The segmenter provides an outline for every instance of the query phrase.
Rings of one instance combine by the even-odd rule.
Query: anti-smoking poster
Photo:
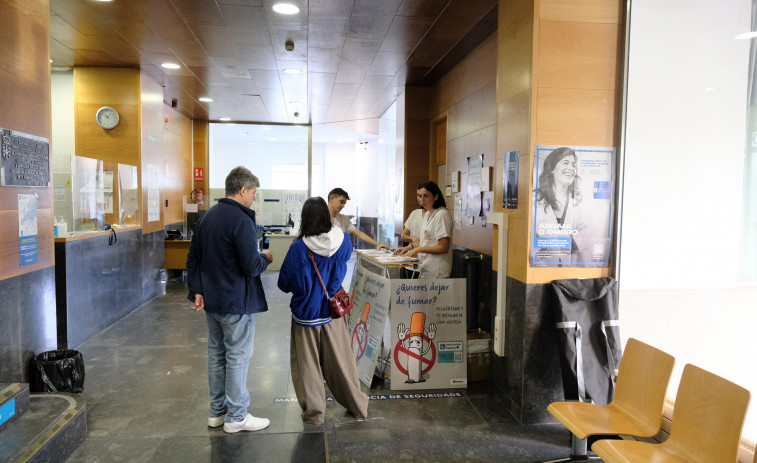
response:
[[[391,312],[390,323],[392,350],[391,373],[391,390],[450,388],[464,388],[467,384],[466,329],[466,313],[465,308],[466,288],[465,279],[426,279],[422,280],[391,280]]]
[[[351,285],[351,297],[353,304],[348,325],[351,338],[351,347],[355,357],[361,382],[370,388],[378,358],[382,351],[381,347],[390,301],[390,280],[366,270],[358,264],[354,270]]]
[[[532,265],[550,267],[605,267],[609,265],[613,210],[612,206],[614,187],[614,148],[536,145],[534,165],[534,191],[533,224],[530,256]]]

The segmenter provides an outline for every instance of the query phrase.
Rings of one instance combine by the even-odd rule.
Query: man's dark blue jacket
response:
[[[260,275],[268,267],[268,260],[258,251],[257,226],[255,220],[255,212],[230,198],[221,198],[218,203],[207,211],[196,225],[187,258],[188,299],[194,302],[196,294],[201,294],[204,299],[206,312],[250,314],[268,310]]]

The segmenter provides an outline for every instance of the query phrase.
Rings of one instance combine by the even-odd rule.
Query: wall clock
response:
[[[98,109],[96,113],[96,120],[98,124],[103,128],[107,130],[112,129],[118,125],[120,117],[118,112],[112,107],[105,106]]]

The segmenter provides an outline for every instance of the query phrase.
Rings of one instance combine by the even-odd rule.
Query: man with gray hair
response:
[[[205,310],[208,327],[208,378],[210,393],[209,427],[223,426],[224,432],[255,431],[269,427],[269,419],[256,417],[248,413],[250,395],[246,387],[249,362],[252,354],[256,313],[268,310],[260,276],[274,258],[269,251],[259,251],[255,213],[250,207],[255,199],[260,180],[247,169],[241,166],[233,169],[225,179],[226,196],[208,210],[196,225],[187,258],[188,297],[194,304],[191,308],[196,311]]]

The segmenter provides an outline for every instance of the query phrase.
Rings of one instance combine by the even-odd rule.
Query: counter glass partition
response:
[[[118,168],[119,214],[119,223],[121,227],[137,226],[140,224],[139,205],[138,171],[136,166],[122,164],[118,164]]]
[[[78,156],[74,156],[72,171],[73,205],[73,226],[72,230],[74,234],[96,231],[102,229],[106,207],[105,198],[105,177],[102,160]],[[112,187],[112,176],[110,182]]]

